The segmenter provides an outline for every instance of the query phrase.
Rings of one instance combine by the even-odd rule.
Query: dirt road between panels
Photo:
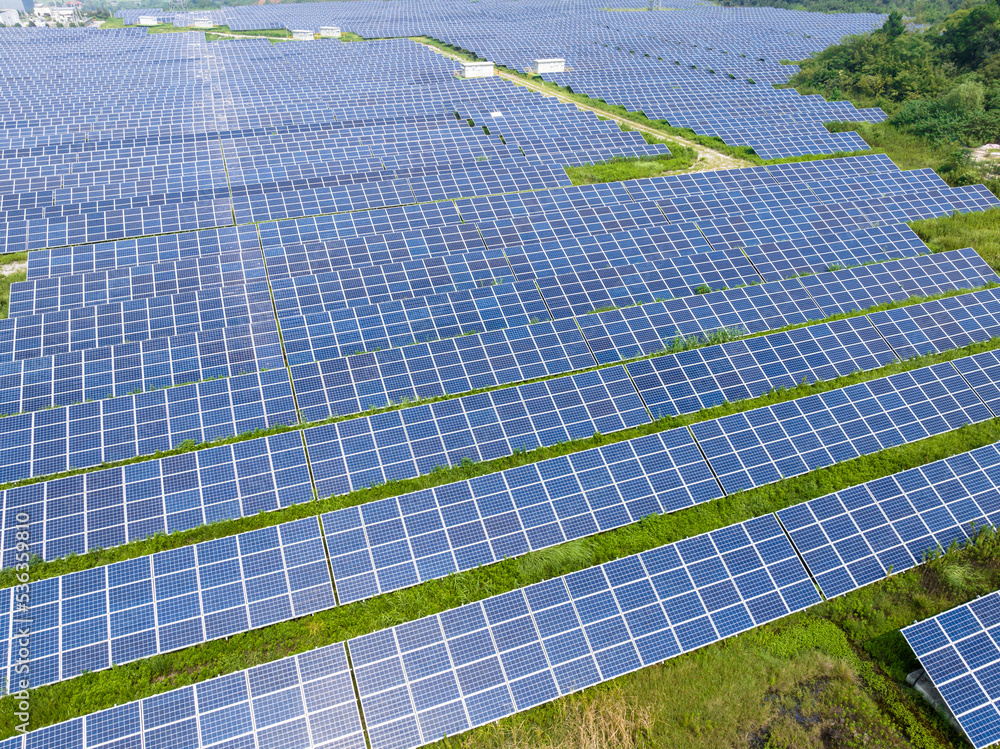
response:
[[[625,117],[583,104],[569,97],[498,69],[495,71],[499,77],[543,94],[574,105],[580,110],[593,112],[601,117],[612,120],[620,124],[624,123],[633,130],[647,133],[666,141],[672,141],[693,149],[699,154],[697,162],[688,171],[700,171],[741,168],[752,166],[749,162],[744,161],[674,135],[669,135]]]
[[[611,113],[605,110],[587,105],[575,100],[571,97],[495,67],[496,75],[513,83],[573,105],[583,111],[590,111],[603,118],[609,119],[621,124],[626,124],[630,129],[646,133],[668,142],[672,141],[695,150],[700,157],[691,168],[683,171],[701,171],[742,168],[752,166],[749,162],[736,158],[699,144],[671,134],[667,134],[623,116]],[[450,59],[463,60],[461,56],[448,52],[433,44],[427,44],[419,40],[410,38],[415,41]]]

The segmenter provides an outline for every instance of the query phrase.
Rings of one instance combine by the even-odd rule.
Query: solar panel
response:
[[[393,480],[425,475],[440,466],[458,465],[465,460],[484,461],[539,447],[592,436],[595,432],[608,433],[650,422],[650,417],[623,367],[615,367],[403,409],[307,429],[304,433],[316,486],[320,496],[337,495]]]
[[[213,256],[191,258],[152,265],[143,265],[82,274],[58,276],[11,284],[9,316],[33,315],[51,311],[106,304],[134,299],[157,296],[164,296],[218,286],[242,284],[266,278],[262,255],[259,248],[239,253],[231,252]]]
[[[183,335],[69,352],[50,356],[0,363],[0,412],[9,415],[171,387],[212,379],[244,375],[285,367],[277,327],[273,320],[258,323],[205,330]]]
[[[14,566],[18,512],[30,515],[31,552],[47,562],[72,553],[82,554],[93,549],[110,548],[161,533],[171,533],[222,520],[249,516],[312,500],[315,497],[300,433],[290,432],[192,452],[3,490],[4,523],[3,538],[3,568]]]
[[[996,743],[1000,738],[1000,711],[997,706],[997,675],[1000,668],[1000,653],[996,641],[996,626],[1000,621],[1000,593],[992,593],[902,629],[902,633],[949,709],[974,747],[981,749]]]
[[[820,598],[776,521],[770,515],[621,559],[358,638],[347,643],[372,749],[399,749],[417,747],[684,653],[812,605]]]
[[[274,319],[274,311],[267,282],[256,282],[248,285],[209,289],[177,295],[136,300],[120,303],[0,320],[0,361],[12,361],[162,337],[168,337],[201,330],[249,324]]]
[[[692,431],[724,489],[729,493],[762,485],[864,455],[993,418],[992,414],[951,363],[947,362],[767,407],[692,425]]]
[[[5,483],[18,480],[55,474],[72,469],[89,467],[156,453],[189,444],[194,445],[283,425],[293,425],[299,422],[288,372],[283,368],[138,394],[124,396],[7,417],[0,422],[0,482]]]
[[[335,606],[334,596],[318,519],[312,517],[32,583],[29,589],[34,617],[32,634],[37,644],[32,655],[29,677],[32,688],[133,661],[280,622]],[[11,684],[19,681],[15,671],[10,670]],[[10,599],[13,588],[3,592]]]
[[[71,749],[88,749],[113,745],[139,745],[152,748],[236,745],[278,746],[317,746],[326,741],[345,749],[365,749],[366,745],[344,645],[338,643],[115,707],[34,731],[23,737],[25,749],[55,746]]]
[[[779,511],[777,515],[826,597],[834,597],[920,564],[926,552],[949,548],[953,541],[963,542],[985,524],[995,525],[1000,520],[996,468],[1000,463],[1000,451],[995,444],[857,486]]]
[[[681,428],[503,471],[494,474],[329,513],[322,517],[340,604],[344,604],[528,552],[632,523],[650,514],[665,513],[717,498],[721,493],[688,430]]]
[[[872,370],[898,360],[867,318],[852,318],[744,340],[735,341],[630,363],[626,367],[639,392],[654,418],[692,413],[724,403],[754,398],[777,389],[792,388],[800,384],[832,379],[859,371]]]
[[[516,383],[594,366],[596,362],[573,320],[557,320],[380,351],[295,365],[290,368],[300,413],[306,422],[318,421],[331,416],[352,414],[416,400],[463,393],[484,388]]]

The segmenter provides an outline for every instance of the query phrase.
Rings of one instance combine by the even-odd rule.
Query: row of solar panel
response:
[[[196,245],[177,246],[178,237],[164,239],[147,238],[119,243],[119,247],[78,247],[32,253],[29,262],[29,279],[124,265],[136,265],[205,253]],[[767,170],[775,171],[775,167],[759,168],[719,173],[703,173],[714,175],[707,178],[694,175],[654,178],[623,183],[628,189],[628,194],[638,199],[653,200],[671,197],[678,190],[692,193],[715,192],[736,189],[749,178],[740,172],[757,172],[756,181],[774,183]],[[445,222],[441,221],[439,211],[450,207],[445,203],[432,206],[414,206],[339,218],[349,226],[348,236],[429,226],[434,224],[411,224],[416,216],[424,220],[436,220],[436,225],[443,223],[458,224],[461,220],[456,214]],[[876,173],[899,173],[898,168],[882,156],[835,160],[843,163],[836,171],[829,167],[811,165],[807,170],[776,170],[781,179],[801,181],[813,178],[825,178],[840,171],[855,175],[867,174],[870,169]],[[166,248],[182,254],[151,256],[147,253],[126,255],[113,265],[106,263],[124,250],[152,247],[164,242],[168,243]],[[584,194],[599,194],[605,191],[597,186],[563,188],[567,195]],[[405,226],[376,228],[372,221],[390,221],[394,218],[406,221]],[[233,230],[220,230],[206,234],[211,243],[204,248],[211,251],[217,236]],[[305,240],[340,238],[339,234],[326,237],[297,235]],[[200,236],[185,236],[179,241],[196,242]],[[359,228],[355,222],[361,218],[367,222],[365,228]],[[266,240],[271,230],[263,226],[262,233]],[[329,225],[335,226],[332,216]],[[291,244],[286,238],[282,243]]]
[[[440,464],[457,464],[464,459],[487,460],[600,432],[615,431],[649,421],[647,407],[651,406],[655,417],[671,414],[679,398],[692,405],[715,394],[678,390],[645,397],[632,383],[638,373],[614,368],[460,399],[307,430],[306,442],[315,445],[332,440],[338,447],[331,455],[315,453],[315,470],[321,494],[339,494],[375,483],[425,474]],[[300,421],[286,369],[274,370],[20,415],[6,418],[0,475],[5,482],[47,475],[166,450],[188,442],[198,443]],[[302,420],[313,421],[359,408],[358,385],[328,369],[326,378],[318,378],[314,366],[296,370],[302,384]],[[441,372],[455,361],[428,359],[423,366]],[[588,364],[583,340],[577,340],[578,365]],[[362,438],[356,451],[347,436],[372,433],[374,440]],[[381,380],[377,398],[392,386]],[[785,375],[770,386],[789,384]]]
[[[0,399],[9,414],[134,392],[138,383],[159,387],[268,368],[277,363],[276,331],[270,319],[252,324],[210,329],[176,336],[146,339],[149,343],[118,344],[8,362],[0,386]],[[286,318],[284,324],[288,332],[292,363],[324,358],[322,340],[326,334],[324,326],[308,325],[306,320]],[[546,331],[514,325],[514,337],[522,341],[522,353],[547,348],[549,344],[532,340]],[[586,354],[582,338],[574,335],[562,343],[572,345],[582,367],[593,362]],[[593,291],[574,306],[582,312],[598,308],[603,299]],[[560,317],[578,310],[556,305],[558,298],[548,294],[544,303]],[[938,285],[929,289],[918,283],[906,292],[935,293],[946,289]],[[861,309],[885,298],[876,295],[854,300]],[[481,343],[477,335],[459,343],[466,352]],[[301,330],[294,332],[305,323],[307,359],[295,349],[301,349]],[[544,312],[533,293],[536,304],[523,309],[524,315]],[[516,285],[507,284],[480,292],[492,296],[502,287],[516,292]],[[842,271],[837,275],[849,277],[869,271],[852,269]],[[721,302],[724,294],[706,297],[710,305]],[[590,331],[596,331],[593,319],[584,321]],[[70,328],[80,329],[80,321],[70,319]],[[601,361],[611,362],[603,346]],[[948,256],[939,254],[933,260],[938,263]],[[981,285],[982,278],[969,280],[974,285]],[[496,344],[500,339],[491,335],[487,340]],[[638,301],[650,301],[652,295],[647,294]],[[543,373],[550,374],[568,370],[564,368]],[[570,334],[570,329],[562,325],[559,330]],[[450,344],[441,344],[440,350],[445,351]],[[606,334],[599,330],[599,337],[606,340]]]
[[[955,289],[972,288],[995,282],[996,276],[973,250],[967,250],[949,257],[938,254],[787,280],[586,314],[575,319],[599,363],[608,363],[659,352],[679,339],[725,332],[732,335],[744,335],[819,320],[832,315],[867,309],[876,305]],[[456,304],[417,306],[415,302],[438,301],[430,296],[414,301],[412,308],[402,302],[391,303],[389,314],[382,311],[386,305],[297,316],[282,316],[283,340],[290,365],[330,359],[465,334],[520,326],[549,319],[552,315],[531,281],[475,290],[475,293],[509,289],[510,293],[484,295]],[[379,314],[364,314],[371,309]]]
[[[264,276],[263,265],[259,251],[248,250],[241,253],[228,253],[148,265],[121,267],[111,270],[59,276],[16,283],[11,290],[11,316],[15,316],[148,296],[176,293],[183,290],[244,283]],[[383,242],[392,239],[383,235],[370,235],[362,246],[360,240],[327,242],[320,246],[310,245],[306,262],[323,270],[344,267],[344,272],[357,274],[359,262],[377,258]],[[273,282],[292,275],[292,269],[299,268],[299,274],[309,273],[296,256],[304,253],[293,246],[269,249],[267,275]],[[497,249],[484,253],[497,258],[496,276],[488,277],[490,281],[512,275],[512,269],[502,262],[503,251]],[[694,226],[679,231],[692,241],[692,248],[705,244]],[[521,270],[520,253],[510,248],[504,248]],[[450,255],[443,258],[449,264],[460,260],[462,256]],[[915,244],[915,235],[907,231],[906,245]],[[538,274],[530,267],[519,276],[532,277]],[[871,228],[858,234],[877,235],[883,233]],[[720,232],[709,224],[704,229],[717,236]],[[872,243],[873,248],[878,245],[881,251],[891,251],[891,247]],[[861,257],[855,256],[844,262],[865,262]],[[405,264],[413,268],[420,260],[409,260]],[[590,246],[590,240],[583,240],[578,247]],[[682,249],[675,241],[672,246]],[[422,262],[434,262],[429,258]]]
[[[730,493],[957,428],[963,424],[993,418],[989,407],[1000,410],[1000,390],[990,382],[990,373],[1000,370],[1000,361],[992,351],[950,364],[942,364],[814,396],[694,425],[691,432],[681,429],[465,482],[469,488],[455,495],[455,485],[418,494],[412,503],[405,499],[386,500],[362,517],[355,508],[328,516],[325,525],[345,532],[329,540],[334,573],[342,600],[353,600],[436,576],[631,522],[651,512],[666,512],[720,496],[717,481]],[[421,458],[420,444],[441,444],[432,434],[421,434],[420,408],[369,420],[344,422],[303,432],[319,494],[354,489],[352,469],[365,479],[376,472],[379,477]],[[585,386],[603,393],[603,402],[618,407],[618,429],[629,403],[642,407],[634,391],[615,397],[607,377],[621,368],[602,372],[603,388],[594,377],[573,383],[577,391],[497,390],[511,406],[511,392],[522,397],[523,426],[543,436],[536,420],[552,419],[561,398],[572,398],[581,412],[597,400],[583,395]],[[57,503],[64,494],[53,481],[54,498],[44,498],[44,484],[8,490],[5,517],[9,525],[31,500]],[[402,517],[404,504],[429,523],[395,524],[405,538],[384,537],[371,528],[364,533],[357,527],[380,522],[391,506],[390,517]],[[637,373],[637,381],[654,393],[671,384],[656,376],[662,372]],[[460,512],[443,509],[484,494],[478,485],[492,486],[489,499],[478,500]],[[566,471],[581,475],[584,466],[594,469],[582,486],[567,478]],[[383,538],[384,549],[367,548],[365,538]],[[562,426],[571,426],[570,413],[559,413]],[[467,433],[470,425],[461,418],[455,427]],[[447,433],[445,420],[438,419],[439,432]],[[532,482],[540,485],[537,492],[526,491]],[[636,465],[611,466],[623,459]],[[449,412],[460,417],[453,400]],[[381,560],[382,568],[372,568],[373,560]],[[546,489],[547,475],[556,483]],[[14,535],[4,533],[13,548]],[[455,548],[448,548],[446,530]],[[599,423],[593,412],[589,423]],[[506,501],[496,491],[507,491]],[[648,466],[640,457],[651,456]]]
[[[0,744],[6,749],[43,745],[74,749],[130,739],[151,747],[208,745],[241,736],[265,742],[335,743],[344,747],[364,747],[366,733],[372,747],[414,747],[694,649],[815,604],[820,600],[795,552],[772,516],[730,527],[349,641],[350,666],[340,643],[53,726]],[[351,679],[353,672],[365,718],[365,732]]]
[[[817,562],[856,570],[875,565],[851,589],[920,563],[924,551],[967,537],[968,527],[995,521],[1000,491],[991,469],[1000,463],[1000,451],[993,445],[779,511],[795,546],[770,515],[436,615],[357,638],[348,644],[371,746],[415,747],[696,648],[820,601],[796,550],[802,551],[809,570]],[[934,678],[945,683],[971,669],[982,669],[977,678],[991,681],[989,665],[1000,657],[984,632],[997,620],[995,600],[985,599],[907,630],[908,637]],[[112,596],[112,578],[121,585],[150,577],[149,560],[133,561],[34,586],[61,587],[71,594],[60,601],[81,622],[88,612],[104,626],[123,596]],[[271,553],[266,564],[254,565],[244,556],[244,574],[231,564],[208,564],[239,557],[244,537],[203,544],[190,557],[213,550],[204,571],[213,583],[281,568],[283,561]],[[953,683],[946,696],[968,700],[963,691],[981,699],[956,712],[970,712],[987,700],[970,676]],[[988,745],[983,736],[992,724],[984,708],[969,715],[976,746]],[[299,520],[280,535],[305,527],[296,538],[316,538],[313,526]],[[189,569],[192,561],[161,556],[166,570]],[[277,547],[278,533],[271,529],[271,537],[252,551]],[[198,588],[188,583],[170,586],[168,595]],[[69,723],[101,723],[95,715]],[[60,735],[52,728],[37,733],[52,739]],[[151,594],[138,608],[153,606]]]

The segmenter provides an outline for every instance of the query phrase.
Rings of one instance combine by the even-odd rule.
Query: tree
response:
[[[936,39],[937,45],[945,57],[962,70],[974,70],[980,67],[993,55],[1000,51],[1000,0],[996,4],[985,4],[959,10],[950,16],[944,23],[940,34]]]
[[[906,26],[903,20],[902,14],[894,10],[888,16],[884,24],[881,28],[881,32],[891,39],[894,39],[906,32]]]

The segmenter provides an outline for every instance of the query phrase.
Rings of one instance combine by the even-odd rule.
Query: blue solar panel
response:
[[[226,519],[244,517],[312,500],[314,495],[300,433],[291,432],[129,465],[4,490],[3,567],[14,566],[18,513],[30,515],[31,553],[47,561],[73,553],[81,554],[96,548],[110,548],[161,533],[171,533]]]
[[[223,378],[282,368],[284,363],[277,327],[273,319],[258,323],[205,330],[182,335],[70,352],[44,357],[0,363],[0,413],[15,414],[182,385],[215,378]]]
[[[772,515],[645,552],[351,640],[348,645],[372,749],[400,749],[417,747],[684,653],[812,605],[820,599],[795,552]]]
[[[755,487],[854,458],[993,418],[991,412],[950,363],[944,363],[775,405],[692,425],[693,433],[727,493]]]
[[[11,284],[9,316],[34,315],[57,310],[108,304],[116,302],[155,296],[164,296],[218,286],[244,284],[266,278],[261,252],[259,248],[238,253],[229,253],[167,262],[154,265],[143,265],[82,274],[58,276]]]
[[[760,396],[775,389],[790,388],[800,384],[832,379],[859,371],[872,370],[897,360],[890,348],[866,318],[853,318],[683,352],[630,363],[627,368],[639,392],[654,418],[692,413],[701,409]]]
[[[256,282],[245,286],[225,287],[163,297],[156,297],[113,304],[0,320],[0,361],[11,361],[162,337],[167,337],[202,330],[249,324],[273,319],[274,311],[267,282]]]
[[[779,511],[778,516],[826,597],[837,596],[922,563],[926,552],[949,549],[953,541],[961,542],[975,534],[975,528],[1000,523],[1000,485],[996,481],[1000,452],[995,444],[857,486]]]
[[[71,469],[91,467],[176,448],[186,444],[198,444],[282,425],[293,425],[299,422],[288,372],[284,368],[143,393],[6,417],[0,423],[0,483],[55,474]]]
[[[323,610],[336,605],[318,519],[313,517],[32,583],[29,589],[33,619],[33,649],[29,677],[31,688],[72,678],[86,671],[92,672]],[[11,683],[17,683],[16,673],[10,670]],[[9,599],[14,589],[8,589],[3,595]]]
[[[366,744],[344,644],[336,644],[170,691],[31,732],[24,737],[24,749],[51,747],[94,749],[112,746],[140,746],[156,749],[171,747],[223,746],[318,746],[324,741],[343,749],[365,749]]]
[[[165,262],[180,259],[222,254],[227,252],[259,249],[260,241],[255,226],[206,230],[104,243],[38,251],[29,254],[27,277],[31,279],[70,274],[75,274],[122,267]]]
[[[304,420],[310,422],[337,415],[348,415],[420,399],[459,394],[478,389],[516,383],[594,366],[596,362],[573,320],[558,320],[375,352],[291,366],[291,374],[299,408]]]
[[[988,340],[1000,333],[1000,297],[996,289],[985,289],[971,294],[945,298],[922,304],[873,313],[868,317],[897,354],[903,359],[929,353],[935,353],[965,346],[974,342]]]
[[[439,466],[459,465],[463,460],[482,461],[507,456],[519,451],[592,436],[595,432],[608,433],[649,422],[649,415],[622,366],[503,389],[316,427],[304,431],[316,486],[321,496],[336,495],[389,481],[427,474]]]
[[[974,747],[983,749],[1000,741],[1000,710],[997,705],[1000,662],[997,625],[1000,621],[1000,593],[995,592],[904,628],[902,633],[912,648],[949,709]]]
[[[648,515],[670,512],[719,497],[720,489],[687,430],[681,428],[516,468],[478,478],[326,514],[322,517],[340,604],[364,598],[635,522]]]

